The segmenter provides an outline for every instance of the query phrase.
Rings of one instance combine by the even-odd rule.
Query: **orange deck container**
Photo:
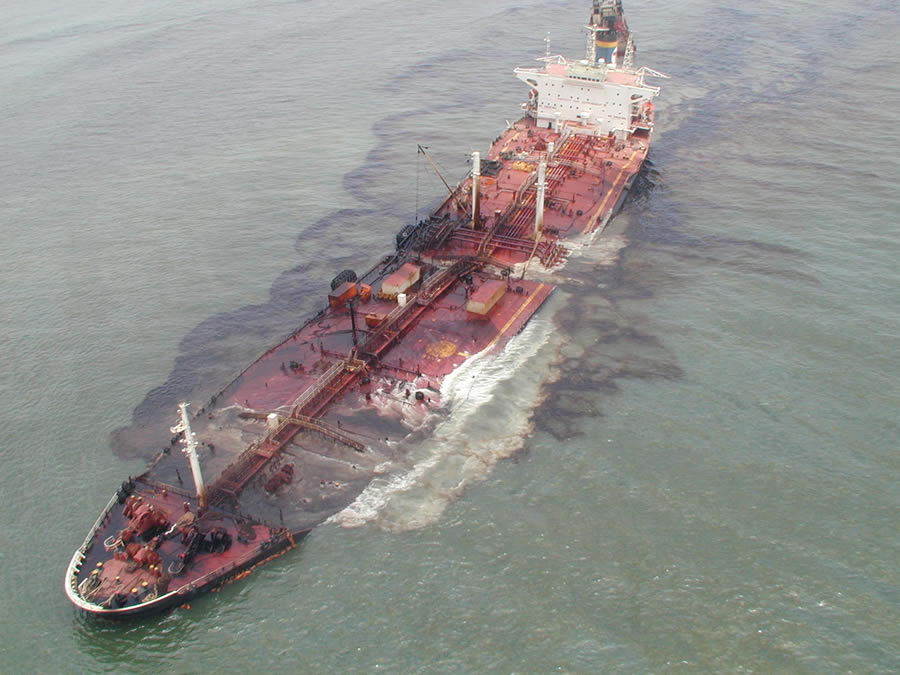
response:
[[[351,298],[356,297],[358,290],[357,286],[355,282],[345,282],[333,290],[329,295],[329,303],[332,308],[339,308],[346,304]]]

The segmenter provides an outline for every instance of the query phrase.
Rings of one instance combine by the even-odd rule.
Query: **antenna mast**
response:
[[[455,194],[454,191],[443,177],[436,165],[426,151],[427,148],[417,143],[418,152],[425,156],[426,159],[432,168],[445,186],[460,208],[464,212],[468,209],[458,198]]]

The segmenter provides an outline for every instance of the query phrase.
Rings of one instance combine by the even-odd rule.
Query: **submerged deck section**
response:
[[[405,381],[419,389],[439,390],[441,379],[473,355],[505,342],[520,329],[553,289],[549,284],[527,281],[499,281],[480,271],[470,260],[445,268],[404,263],[401,267],[403,279],[411,277],[409,267],[415,267],[418,280],[407,286],[402,298],[391,300],[399,294],[381,292],[365,300],[335,308],[303,328],[251,366],[240,378],[240,383],[227,393],[224,404],[271,412],[266,418],[274,424],[262,439],[242,453],[236,462],[225,469],[211,488],[213,501],[236,500],[246,484],[302,430],[312,430],[364,453],[365,446],[343,430],[341,419],[331,423],[316,420],[332,402],[345,395],[372,406],[372,394],[385,386],[386,378]],[[491,311],[480,315],[467,311],[467,299],[486,284],[499,284]],[[392,290],[397,276],[396,271],[385,273]]]

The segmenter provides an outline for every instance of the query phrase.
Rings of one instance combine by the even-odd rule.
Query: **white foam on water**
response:
[[[403,380],[389,380],[385,379],[380,381],[379,385],[376,390],[371,393],[371,399],[367,406],[373,407],[379,415],[389,419],[399,420],[410,432],[425,429],[442,404],[439,394],[433,390],[420,388]],[[421,390],[429,400],[428,404],[422,404],[415,399],[414,394]]]
[[[527,279],[557,284],[562,281],[579,284],[583,283],[564,274],[565,263],[570,259],[581,258],[603,267],[612,267],[618,263],[622,251],[631,242],[623,233],[611,233],[607,230],[598,229],[571,239],[557,242],[566,249],[566,254],[561,263],[548,268],[541,263],[539,259],[533,258],[526,263],[517,263],[511,266],[513,279],[519,278],[524,274]],[[625,219],[620,215],[619,220]]]
[[[623,249],[629,244],[629,240],[624,234],[618,233],[613,234],[604,230],[596,230],[575,241],[569,252],[569,258],[580,258],[592,261],[596,264],[607,267],[617,264]]]
[[[523,332],[513,338],[500,353],[483,351],[469,359],[444,379],[441,389],[442,400],[452,413],[437,425],[430,437],[411,450],[405,468],[396,468],[387,475],[373,480],[353,503],[327,521],[350,527],[371,523],[386,530],[399,531],[421,528],[437,520],[450,502],[454,500],[474,481],[483,479],[500,459],[508,457],[520,449],[531,428],[530,415],[539,398],[542,383],[549,374],[549,363],[555,349],[541,349],[549,343],[554,334],[551,318],[534,317]],[[522,377],[522,366],[529,366],[529,375]]]

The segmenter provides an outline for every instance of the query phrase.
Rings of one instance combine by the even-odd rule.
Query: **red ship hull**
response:
[[[447,414],[443,379],[473,357],[491,356],[517,335],[552,292],[550,279],[572,246],[586,246],[620,208],[647,155],[652,124],[646,108],[634,106],[633,129],[604,131],[585,114],[561,123],[558,116],[544,117],[535,103],[528,114],[497,137],[482,162],[426,220],[405,227],[397,236],[397,249],[363,274],[343,273],[334,279],[325,309],[265,353],[194,414],[189,426],[199,446],[198,464],[210,478],[207,504],[185,489],[181,471],[189,471],[179,451],[183,433],[166,438],[165,446],[142,476],[126,481],[105,509],[68,566],[65,591],[76,606],[95,615],[117,618],[163,610],[242,575],[258,564],[293,547],[310,529],[345,508],[415,441],[410,429],[425,429],[424,419]],[[598,69],[607,83],[644,92],[641,76]],[[584,66],[551,64],[536,77],[584,79]]]

